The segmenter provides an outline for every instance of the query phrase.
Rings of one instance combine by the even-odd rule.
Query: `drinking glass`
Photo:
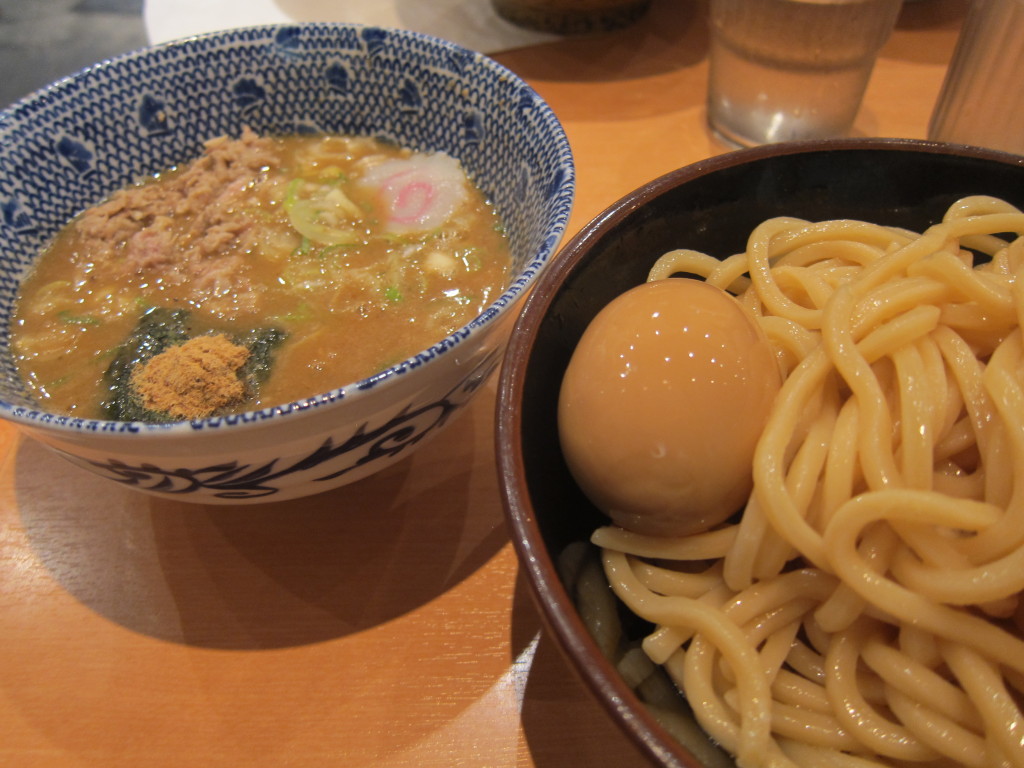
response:
[[[746,146],[790,140],[836,137],[849,133],[879,51],[891,33],[902,4],[901,0],[712,0],[710,6],[710,63],[707,111],[710,128],[729,143]]]

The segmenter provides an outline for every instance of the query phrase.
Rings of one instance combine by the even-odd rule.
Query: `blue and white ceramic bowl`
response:
[[[0,414],[78,464],[112,480],[146,492],[206,503],[244,503],[300,497],[356,481],[405,457],[445,425],[466,405],[499,363],[519,301],[551,261],[567,224],[575,189],[574,167],[566,135],[549,106],[521,79],[491,59],[448,42],[407,31],[339,24],[299,24],[239,29],[181,40],[99,63],[26,98],[0,115]],[[55,233],[77,213],[137,178],[198,157],[204,141],[222,134],[237,135],[245,124],[262,133],[324,132],[373,135],[421,150],[443,150],[458,159],[493,202],[509,233],[514,262],[508,289],[476,319],[417,355],[374,376],[298,402],[233,416],[162,425],[71,418],[41,411],[21,383],[10,354],[7,327],[22,276]]]

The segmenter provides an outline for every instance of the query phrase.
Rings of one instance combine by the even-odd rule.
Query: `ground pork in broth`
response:
[[[12,347],[22,376],[42,405],[53,412],[102,418],[111,385],[103,377],[146,311],[155,308],[186,310],[192,335],[221,333],[236,339],[255,329],[273,329],[283,340],[275,350],[269,376],[231,411],[291,402],[364,378],[433,344],[480,313],[505,288],[510,262],[507,243],[494,211],[452,158],[440,153],[417,153],[369,138],[328,136],[261,137],[247,130],[239,139],[215,138],[196,162],[122,191],[76,218],[56,239],[24,282],[12,327]]]

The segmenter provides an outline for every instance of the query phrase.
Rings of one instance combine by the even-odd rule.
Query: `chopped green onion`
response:
[[[67,324],[82,325],[99,325],[103,322],[94,316],[90,315],[74,315],[68,310],[61,310],[58,314],[59,319]]]
[[[302,301],[291,311],[276,318],[281,321],[295,323],[308,321],[314,318],[314,313],[309,302]]]
[[[334,245],[328,245],[323,247],[317,251],[316,256],[319,260],[324,260],[333,254],[344,250],[344,246],[336,244]]]
[[[340,226],[339,222],[362,218],[362,211],[344,193],[338,186],[310,183],[301,178],[291,179],[287,186],[283,204],[293,228],[306,238],[318,244],[349,246],[358,244],[361,240],[353,228]],[[313,187],[314,193],[309,197],[300,197],[307,187]]]
[[[312,241],[307,237],[303,236],[301,239],[300,244],[293,250],[292,255],[293,257],[304,256],[312,249]]]
[[[332,245],[356,245],[360,240],[354,229],[348,228],[344,229],[324,223],[321,219],[326,210],[320,204],[311,200],[296,200],[289,209],[289,218],[292,225],[299,233],[317,243]]]
[[[286,193],[283,202],[286,211],[289,211],[298,199],[298,193],[303,183],[302,178],[297,178],[290,181],[286,188]]]
[[[341,184],[347,182],[348,178],[347,174],[340,170],[333,175],[323,176],[318,179],[321,183],[333,185]]]

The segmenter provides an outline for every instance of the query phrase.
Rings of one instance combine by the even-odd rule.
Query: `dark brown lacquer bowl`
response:
[[[744,249],[747,234],[765,218],[782,215],[811,219],[853,218],[918,230],[936,221],[954,200],[970,194],[992,194],[1024,208],[1024,158],[982,149],[911,140],[847,139],[767,146],[725,154],[668,173],[615,202],[571,239],[533,290],[515,326],[504,361],[498,389],[496,445],[501,491],[513,544],[549,632],[580,677],[629,738],[657,765],[673,768],[731,764],[704,741],[684,746],[656,721],[599,650],[584,624],[556,568],[558,557],[570,543],[588,540],[592,531],[606,521],[578,490],[560,454],[556,414],[560,381],[575,346],[590,320],[614,297],[642,281],[658,256],[671,249],[686,246],[721,258]]]

